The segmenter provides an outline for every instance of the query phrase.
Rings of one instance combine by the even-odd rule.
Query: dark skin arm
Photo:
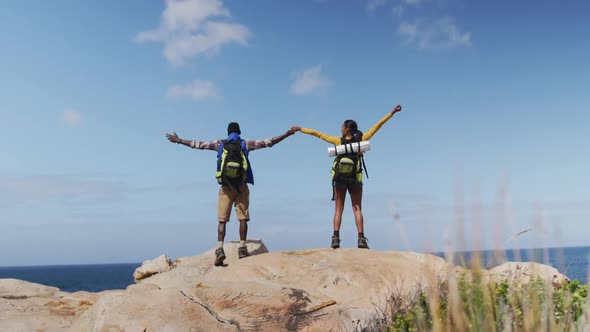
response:
[[[191,143],[187,140],[183,140],[180,138],[178,136],[174,131],[173,134],[166,134],[166,137],[170,142],[180,144],[187,146]]]
[[[271,143],[273,146],[278,143],[285,139],[285,138],[294,134],[296,130],[290,129],[282,135],[275,137],[274,136],[271,140]]]
[[[398,112],[401,112],[402,111],[402,107],[401,105],[397,105],[391,112],[392,116],[393,115]]]

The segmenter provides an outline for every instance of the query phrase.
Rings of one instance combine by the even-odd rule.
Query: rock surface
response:
[[[170,270],[171,260],[167,255],[162,255],[152,260],[148,260],[144,262],[139,268],[137,268],[133,274],[133,277],[136,282],[139,280],[147,278],[155,274],[165,272]]]
[[[0,298],[9,299],[25,299],[33,297],[51,297],[60,290],[57,288],[34,283],[30,283],[25,281],[14,279],[0,279]]]
[[[74,293],[61,292],[56,288],[9,279],[0,280],[0,331],[196,331],[353,331],[362,329],[385,308],[387,298],[393,292],[399,295],[408,295],[420,288],[435,284],[460,270],[437,256],[407,252],[380,251],[356,249],[317,249],[270,253],[261,241],[248,241],[247,245],[252,257],[237,260],[237,243],[226,243],[227,266],[213,267],[214,249],[197,256],[179,258],[164,270],[142,279],[125,289],[95,293],[80,292]],[[547,283],[567,278],[551,267],[533,263],[507,263],[483,273],[492,280],[516,279],[525,282],[532,276],[539,275]]]
[[[61,292],[58,288],[12,279],[0,279],[0,331],[60,331],[69,329],[78,316],[92,306],[101,295],[108,292],[98,293],[79,292],[73,293]]]

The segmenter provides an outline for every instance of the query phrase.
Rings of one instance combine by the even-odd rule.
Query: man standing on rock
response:
[[[218,198],[218,243],[215,255],[214,266],[221,266],[226,257],[223,246],[226,230],[226,224],[229,220],[232,206],[234,205],[240,224],[240,243],[238,251],[239,259],[249,256],[246,245],[249,216],[249,189],[247,183],[254,184],[253,174],[248,155],[250,151],[273,146],[294,133],[291,129],[282,135],[264,140],[242,140],[240,136],[241,132],[238,122],[230,122],[227,129],[228,138],[224,140],[218,140],[207,142],[180,139],[176,133],[166,135],[167,139],[173,143],[181,144],[194,149],[218,151],[217,162],[217,180],[221,185]]]

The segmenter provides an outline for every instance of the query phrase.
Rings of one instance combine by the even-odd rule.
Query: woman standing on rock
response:
[[[358,233],[358,248],[362,248],[369,249],[368,240],[364,234],[364,222],[362,212],[362,152],[354,152],[337,156],[334,161],[332,169],[332,175],[333,191],[335,203],[335,211],[333,221],[334,231],[332,239],[331,247],[335,249],[340,247],[340,238],[339,233],[346,194],[347,190],[350,195]],[[396,113],[402,110],[401,105],[398,105],[367,132],[363,134],[358,128],[357,123],[353,120],[346,120],[341,127],[342,137],[328,135],[312,129],[293,126],[292,130],[315,136],[335,146],[339,145],[368,140]]]

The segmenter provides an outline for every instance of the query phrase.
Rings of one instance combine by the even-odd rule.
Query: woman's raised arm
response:
[[[367,140],[371,139],[374,134],[396,113],[401,111],[402,109],[401,105],[397,105],[394,109],[381,119],[370,129],[365,133],[363,135],[362,140]]]
[[[312,129],[307,128],[303,128],[299,126],[293,126],[291,129],[295,131],[299,131],[305,134],[311,135],[319,138],[331,144],[335,145],[339,145],[340,143],[340,137],[335,136],[331,136]]]

